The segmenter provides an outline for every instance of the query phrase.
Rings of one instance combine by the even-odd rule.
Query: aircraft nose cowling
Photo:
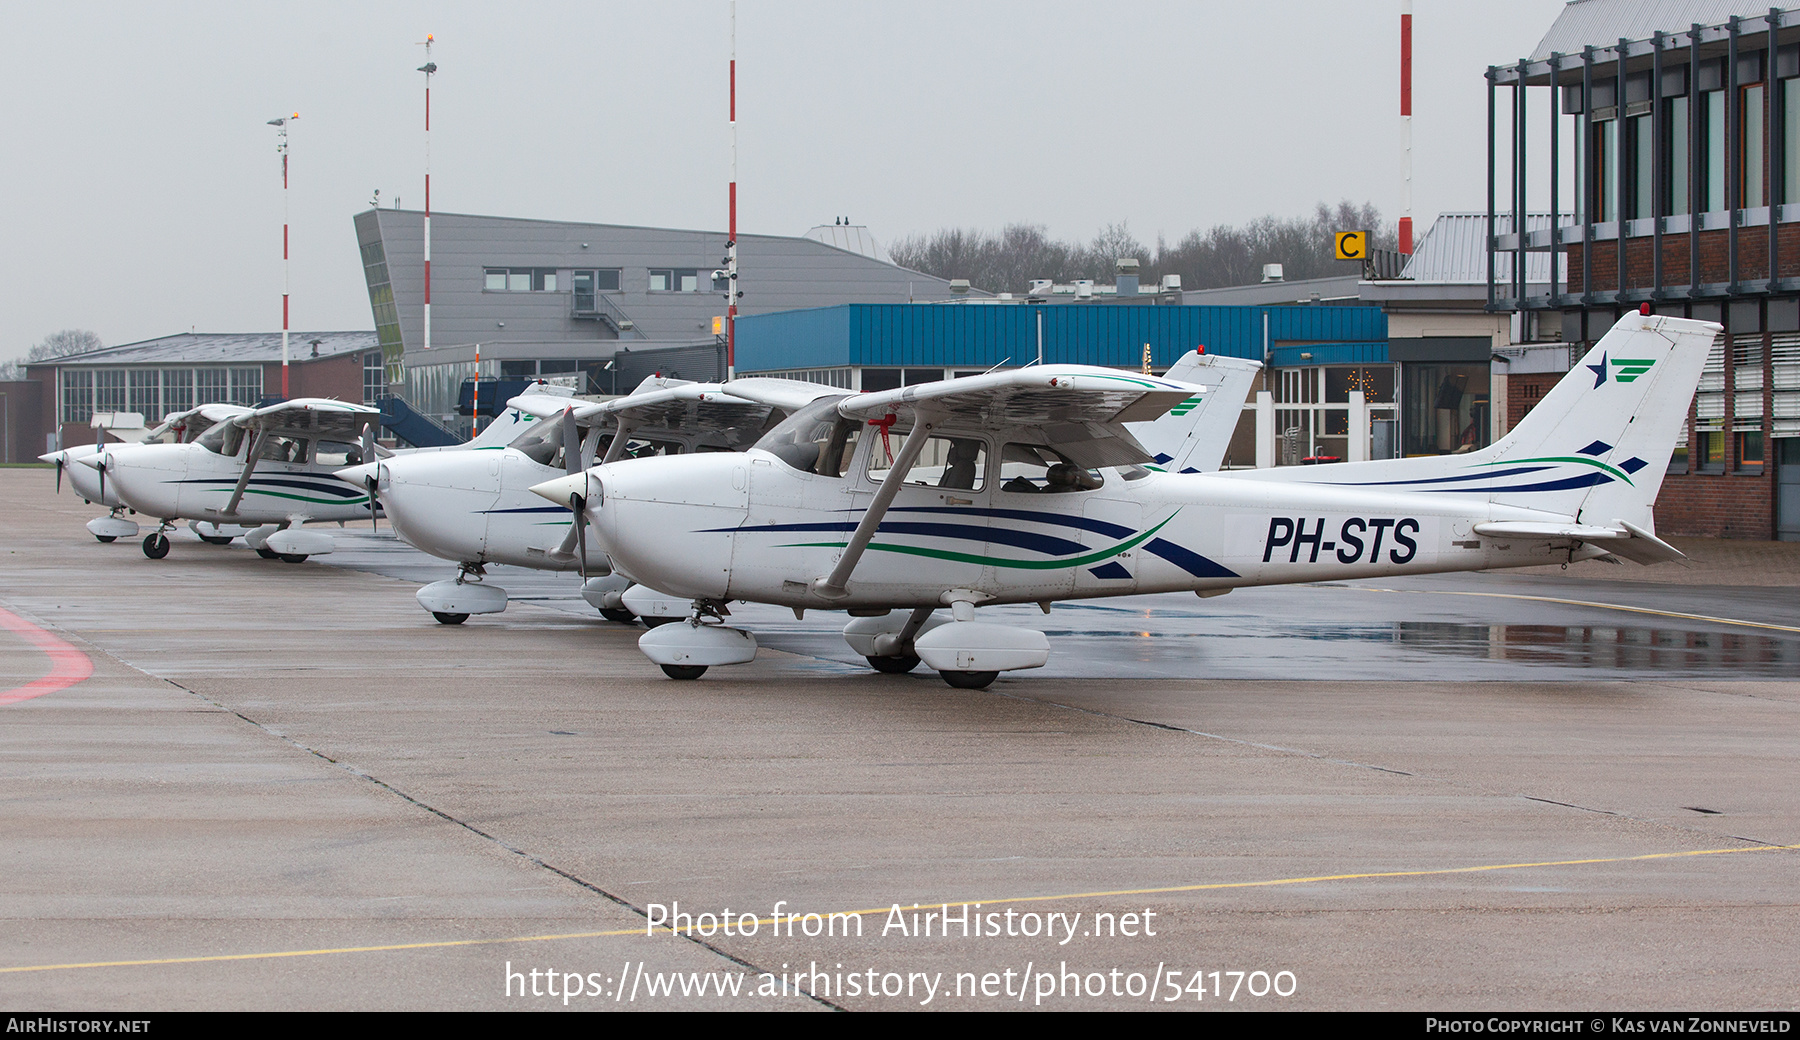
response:
[[[588,471],[554,479],[532,486],[529,491],[557,504],[569,506],[571,495],[582,495],[583,501],[592,506],[599,506],[602,493],[601,482]]]
[[[333,476],[355,486],[360,489],[366,489],[369,478],[377,476],[380,463],[366,463],[360,465],[334,471]]]

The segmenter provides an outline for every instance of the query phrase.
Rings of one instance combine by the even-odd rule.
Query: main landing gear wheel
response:
[[[115,541],[117,536],[101,535],[96,536],[98,542],[105,543],[111,543]]]
[[[669,678],[680,680],[692,680],[700,678],[707,670],[707,666],[674,665],[662,664],[661,668]],[[661,621],[668,621],[674,619],[657,619]]]
[[[675,622],[681,620],[680,618],[649,615],[644,615],[639,618],[647,628],[653,629],[663,625]]]
[[[309,557],[305,554],[285,553],[276,553],[277,557],[284,562],[292,564],[302,563]]]
[[[902,674],[910,672],[921,663],[921,659],[915,655],[908,654],[896,656],[867,656],[866,659],[873,668],[879,672],[890,674]]]
[[[984,689],[996,681],[999,673],[995,671],[940,671],[940,675],[949,686],[960,689],[977,690]]]
[[[459,625],[466,621],[470,615],[466,613],[456,613],[432,611],[433,617],[440,623],[446,625]]]
[[[629,625],[635,623],[638,619],[636,615],[630,611],[622,608],[600,608],[599,612],[603,618],[612,622]]]
[[[233,536],[219,536],[199,535],[202,541],[209,544],[218,545],[229,545],[233,540]]]
[[[279,555],[273,550],[265,548],[258,548],[255,550],[263,559],[276,559]]]
[[[169,540],[159,532],[146,537],[142,544],[143,554],[150,559],[161,559],[166,557],[170,550]]]

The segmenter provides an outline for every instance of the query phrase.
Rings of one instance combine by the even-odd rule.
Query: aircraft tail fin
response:
[[[1315,467],[1288,467],[1242,474],[1247,478],[1409,492],[1471,496],[1570,518],[1580,524],[1654,533],[1652,508],[1711,347],[1722,327],[1715,323],[1664,316],[1626,314],[1506,436],[1487,448],[1461,454]]]
[[[1242,412],[1243,405],[1262,367],[1259,361],[1201,353],[1189,352],[1164,374],[1167,379],[1206,386],[1209,392],[1184,401],[1155,420],[1126,424],[1134,436],[1157,459],[1157,465],[1169,472],[1213,472],[1219,469]]]
[[[1723,327],[1715,323],[1655,315],[1629,314],[1622,318],[1506,436],[1486,450],[1485,467],[1493,473],[1492,501],[1555,511],[1586,523],[1616,525],[1621,521],[1653,531],[1652,509],[1711,347]]]

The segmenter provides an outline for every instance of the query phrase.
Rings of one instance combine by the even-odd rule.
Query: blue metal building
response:
[[[783,374],[858,390],[884,389],[993,367],[1025,365],[1037,359],[1041,321],[1043,361],[1139,368],[1147,343],[1154,369],[1165,369],[1184,353],[1202,346],[1210,353],[1272,361],[1276,367],[1388,363],[1387,316],[1380,308],[1361,306],[1136,306],[983,304],[854,304],[749,316],[737,321],[737,369],[740,374]]]

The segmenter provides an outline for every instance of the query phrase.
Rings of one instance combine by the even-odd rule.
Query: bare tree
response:
[[[1247,284],[1259,281],[1264,263],[1284,264],[1284,277],[1291,280],[1360,273],[1355,263],[1334,260],[1333,231],[1368,230],[1374,233],[1374,246],[1392,248],[1396,233],[1371,203],[1358,207],[1344,200],[1334,208],[1321,201],[1310,215],[1292,218],[1262,217],[1238,227],[1219,225],[1205,231],[1193,230],[1171,245],[1159,233],[1154,251],[1135,238],[1124,221],[1108,225],[1087,245],[1050,240],[1043,225],[1012,224],[995,234],[975,229],[944,229],[930,235],[912,235],[889,246],[890,255],[900,265],[945,278],[967,278],[974,287],[990,291],[1025,291],[1032,279],[1046,278],[1065,283],[1082,277],[1111,282],[1118,258],[1139,258],[1144,283],[1153,284],[1166,274],[1180,274],[1184,288],[1193,289]]]
[[[24,358],[0,365],[0,381],[9,381],[23,378],[25,365],[99,349],[104,346],[100,337],[92,331],[79,329],[66,329],[49,334],[30,348]]]

